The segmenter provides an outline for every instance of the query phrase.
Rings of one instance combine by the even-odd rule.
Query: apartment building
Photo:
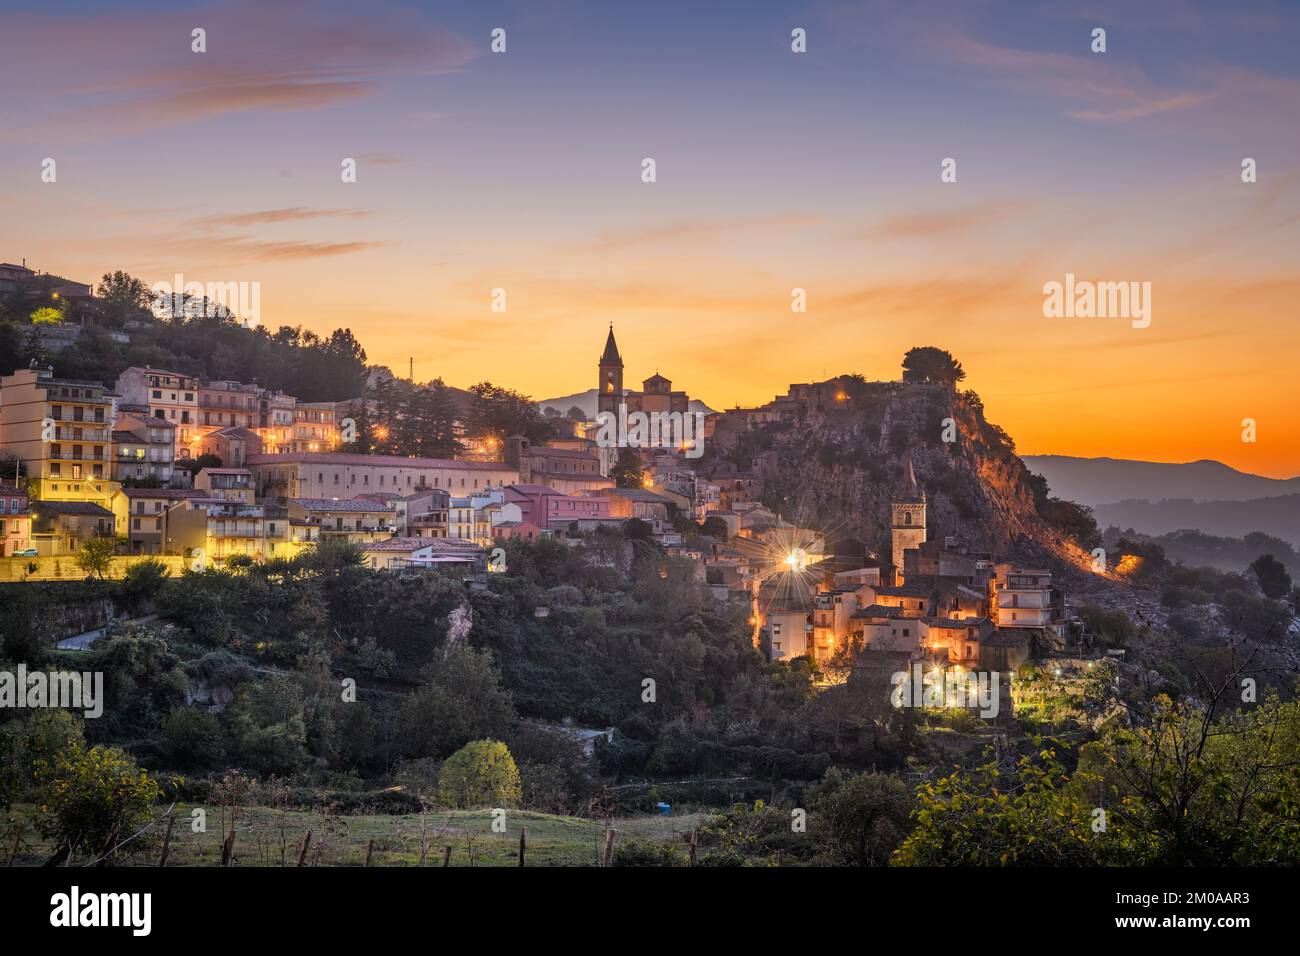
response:
[[[41,556],[70,556],[78,554],[86,541],[96,537],[113,537],[115,532],[115,519],[111,511],[94,502],[41,500],[32,503],[31,544]]]
[[[121,408],[112,434],[113,446],[113,478],[118,482],[154,479],[165,485],[172,481],[175,457],[175,443],[176,425],[164,419],[151,417],[146,413],[136,414],[122,412]]]
[[[411,494],[421,490],[438,489],[462,496],[518,482],[518,472],[501,462],[473,462],[456,460],[375,456],[334,452],[295,452],[283,455],[250,455],[245,466],[253,473],[259,497],[314,498],[352,498],[362,494],[392,492]]]
[[[394,508],[389,504],[361,498],[341,500],[337,499],[293,498],[288,501],[289,518],[305,522],[318,528],[321,539],[338,538],[355,543],[368,543],[392,538],[396,530]]]
[[[194,489],[207,498],[251,504],[255,502],[255,494],[251,472],[244,468],[218,468],[202,468],[194,478]]]
[[[991,615],[999,628],[1043,628],[1062,638],[1066,636],[1067,627],[1063,592],[1053,585],[1051,571],[1044,569],[1026,568],[1006,562],[996,564],[995,575],[989,586]]]
[[[306,403],[298,402],[293,410],[293,432],[292,447],[287,451],[312,453],[332,451],[339,446],[339,430],[337,422],[338,417],[336,403],[330,402]]]
[[[155,555],[168,553],[172,550],[166,540],[166,518],[168,510],[180,501],[203,497],[203,493],[192,489],[133,487],[123,487],[114,495],[111,505],[117,532],[126,534],[129,551],[133,554]]]
[[[55,378],[49,369],[28,368],[0,378],[0,445],[23,461],[29,479],[37,483],[39,500],[87,501],[106,506],[119,485],[113,477],[112,443],[117,399],[102,383]]]
[[[229,428],[256,429],[260,423],[260,390],[257,386],[229,380],[219,380],[205,383],[199,386],[198,396],[197,423],[195,434],[196,454],[212,453],[210,436]]]
[[[262,390],[259,397],[259,424],[256,431],[261,441],[262,449],[265,453],[280,454],[294,451],[296,409],[297,401],[295,397],[279,391]]]
[[[198,436],[197,415],[199,404],[199,382],[197,378],[180,373],[146,367],[129,367],[118,376],[115,389],[122,402],[148,407],[150,416],[167,420],[176,426],[175,444],[177,457],[187,458],[192,456],[194,443]]]
[[[163,524],[166,550],[171,553],[179,553],[191,558],[201,566],[210,562],[223,562],[234,555],[245,555],[256,560],[264,559],[266,543],[265,514],[263,506],[219,498],[193,497],[178,502],[166,511]]]

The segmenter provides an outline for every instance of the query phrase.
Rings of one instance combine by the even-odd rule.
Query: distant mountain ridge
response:
[[[597,390],[594,388],[567,396],[542,400],[535,402],[540,411],[548,407],[554,407],[563,415],[574,405],[580,407],[588,420],[594,420],[597,412]],[[689,410],[693,412],[701,412],[705,414],[713,414],[714,410],[699,400],[692,399],[689,403]]]
[[[1151,503],[1173,498],[1201,502],[1236,502],[1300,494],[1300,477],[1278,479],[1241,472],[1217,461],[1201,460],[1184,463],[1165,463],[1109,458],[1087,458],[1057,455],[1026,455],[1021,457],[1031,471],[1045,477],[1054,496],[1093,507],[1145,499]]]

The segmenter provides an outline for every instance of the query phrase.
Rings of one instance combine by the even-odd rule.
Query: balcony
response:
[[[61,441],[99,443],[107,443],[111,441],[111,433],[109,429],[98,427],[60,427],[56,426],[54,432],[54,440]]]

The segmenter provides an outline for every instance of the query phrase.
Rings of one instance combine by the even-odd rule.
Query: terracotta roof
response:
[[[245,468],[231,468],[217,467],[215,468],[205,468],[201,469],[201,473],[205,473],[209,475],[238,475],[251,476],[251,472]]]

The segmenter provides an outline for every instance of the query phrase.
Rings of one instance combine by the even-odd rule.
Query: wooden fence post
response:
[[[615,835],[615,831],[611,828],[607,828],[605,834],[605,845],[602,865],[606,867],[612,866],[613,850]]]
[[[23,825],[20,821],[16,826],[7,864],[9,867],[13,866],[20,843],[20,839],[23,829]]]
[[[690,865],[694,866],[696,861],[697,839],[697,829],[692,829],[689,844],[689,859]]]
[[[312,832],[309,828],[306,833],[300,853],[297,866],[303,868],[310,844]]]
[[[445,846],[444,853],[444,861],[443,866],[445,867],[449,866],[450,859],[452,854],[452,846]]]
[[[364,867],[370,867],[374,846],[374,840],[370,839],[366,851],[364,863]]]
[[[167,820],[167,825],[163,840],[158,867],[165,867],[169,853],[170,843],[174,822],[174,816],[169,814]]]
[[[230,866],[233,858],[233,848],[235,840],[235,827],[234,829],[233,821],[227,838],[222,847],[221,866],[226,867]]]
[[[525,865],[526,842],[527,832],[527,828],[522,826],[520,834],[518,859],[520,868]]]

